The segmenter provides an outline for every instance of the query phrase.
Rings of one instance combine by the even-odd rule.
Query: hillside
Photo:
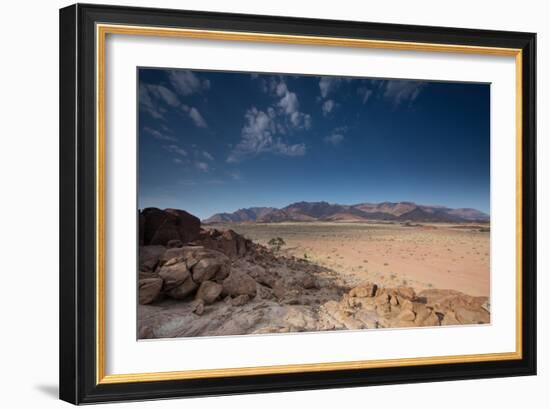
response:
[[[280,209],[269,207],[253,207],[245,209],[240,209],[232,213],[218,213],[204,220],[203,223],[227,223],[258,222],[263,223],[297,221],[365,221],[376,220],[405,222],[409,221],[420,222],[449,222],[453,223],[468,222],[489,222],[489,215],[476,209],[466,208],[451,208],[443,206],[430,206],[407,202],[361,203],[353,205],[332,204],[327,202],[302,202],[294,203]]]

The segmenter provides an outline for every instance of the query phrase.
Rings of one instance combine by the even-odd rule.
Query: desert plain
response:
[[[459,224],[447,223],[327,222],[311,222],[251,223],[211,224],[207,228],[224,230],[230,228],[252,241],[268,247],[272,238],[281,237],[286,244],[279,249],[280,254],[302,258],[335,271],[350,285],[356,285],[366,281],[376,282],[386,287],[409,286],[418,291],[430,288],[452,289],[476,296],[490,297],[490,235],[488,223],[465,223]]]

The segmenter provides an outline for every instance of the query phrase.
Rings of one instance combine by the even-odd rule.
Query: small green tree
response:
[[[286,244],[283,238],[279,237],[277,237],[269,240],[268,244],[273,250],[278,251]]]

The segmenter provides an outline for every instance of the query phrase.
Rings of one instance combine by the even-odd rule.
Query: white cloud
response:
[[[325,142],[333,145],[337,145],[341,143],[344,139],[344,135],[341,133],[332,133],[324,138],[324,140]]]
[[[181,164],[184,162],[179,158],[174,158],[173,161],[175,164]]]
[[[252,106],[245,114],[245,123],[241,132],[241,140],[233,149],[227,158],[227,162],[238,162],[246,157],[268,152],[286,156],[297,156],[304,155],[306,151],[305,143],[290,143],[282,139],[283,136],[291,135],[296,130],[310,129],[312,120],[310,115],[300,111],[300,105],[298,95],[290,90],[286,82],[280,77],[270,77],[262,82],[262,88],[277,100],[263,111]]]
[[[206,90],[210,88],[210,80],[202,80],[194,73],[190,71],[186,70],[173,70],[168,73],[169,81],[177,92],[185,96],[200,92]]]
[[[191,107],[189,111],[189,116],[193,121],[197,127],[205,128],[207,127],[207,123],[206,122],[200,113],[195,107]]]
[[[177,141],[177,139],[170,135],[166,134],[170,131],[165,126],[161,128],[165,131],[161,132],[155,129],[153,129],[149,127],[144,127],[143,130],[153,136],[153,138],[160,140],[169,141]]]
[[[196,168],[204,172],[208,172],[209,171],[209,167],[208,163],[199,161],[198,160],[195,164]]]
[[[202,156],[211,161],[215,160],[214,159],[214,158],[210,153],[206,151],[202,151]]]
[[[233,163],[241,161],[245,157],[267,152],[289,156],[299,156],[305,154],[305,144],[288,144],[282,141],[281,138],[276,136],[279,133],[276,121],[278,115],[272,110],[265,111],[259,110],[255,107],[251,107],[245,114],[245,124],[241,133],[241,140],[234,148],[228,157],[227,162]]]
[[[159,108],[158,104],[153,101],[153,97],[150,92],[147,85],[140,85],[139,90],[139,102],[140,108],[146,112],[152,117],[156,119],[162,119],[163,115]]]
[[[323,138],[324,142],[335,146],[340,144],[345,138],[344,134],[349,130],[348,126],[343,126],[335,127],[331,134],[328,135]]]
[[[276,83],[275,89],[276,95],[280,97],[285,95],[288,94],[288,89],[285,82],[282,81],[277,84]]]
[[[298,144],[287,144],[283,143],[279,140],[277,140],[274,146],[274,152],[280,154],[287,156],[302,156],[305,154],[306,150],[305,144],[302,143]]]
[[[323,115],[326,116],[335,108],[336,104],[333,99],[328,99],[330,100],[327,100],[323,103],[322,108]]]
[[[164,86],[160,85],[148,85],[149,89],[168,105],[172,107],[176,107],[180,105],[179,99],[176,94]]]
[[[164,114],[166,110],[162,105],[174,108],[180,108],[187,113],[190,118],[197,127],[206,128],[208,125],[198,109],[181,103],[179,96],[186,96],[209,89],[210,85],[210,81],[201,79],[191,71],[181,70],[168,71],[168,78],[171,86],[177,93],[163,85],[153,84],[141,84],[139,90],[140,107],[146,112],[156,119],[164,119]]]
[[[278,106],[282,108],[284,112],[288,115],[292,115],[293,113],[298,111],[299,107],[298,99],[295,93],[291,92],[285,91],[281,99],[278,103]],[[285,89],[286,91],[286,84]],[[280,96],[278,92],[279,97]]]
[[[176,94],[164,86],[163,85],[145,84],[141,84],[139,90],[140,106],[144,108],[155,118],[162,118],[162,114],[159,112],[160,102],[161,102],[172,107],[176,107],[180,105],[179,99]]]
[[[181,107],[183,111],[187,113],[189,117],[197,127],[203,128],[207,128],[208,126],[206,122],[200,113],[197,108],[183,104]]]
[[[322,98],[325,98],[340,85],[341,81],[341,78],[335,77],[321,77],[319,84],[320,91]]]
[[[267,108],[267,113],[272,117],[281,113],[286,116],[285,121],[281,117],[275,124],[278,133],[284,134],[295,129],[308,129],[311,127],[312,119],[310,115],[300,111],[300,107],[298,95],[290,90],[283,77],[269,76],[270,77],[260,79],[260,86],[262,91],[274,97],[278,98],[277,102]]]
[[[311,117],[309,114],[305,114],[301,112],[293,112],[290,116],[290,121],[293,126],[297,129],[306,129],[306,130],[311,128]]]
[[[299,110],[300,104],[296,93],[290,91],[286,83],[283,80],[271,86],[274,91],[276,96],[280,97],[280,99],[276,105],[283,114],[286,115],[287,123],[285,124],[277,123],[277,129],[280,134],[285,134],[287,130],[287,126],[290,130],[297,129],[309,129],[311,126],[311,116],[302,112]],[[271,117],[276,116],[276,111],[271,107],[267,109]]]
[[[425,84],[417,81],[403,80],[391,80],[386,82],[386,85],[384,90],[383,97],[392,103],[396,107],[402,104],[410,104],[415,101]]]
[[[357,90],[358,95],[361,97],[362,101],[363,105],[364,104],[370,99],[374,92],[373,90],[366,87],[359,87]]]
[[[165,149],[169,152],[177,154],[182,156],[186,156],[188,155],[187,151],[177,145],[173,144],[169,145],[165,145],[164,148]]]

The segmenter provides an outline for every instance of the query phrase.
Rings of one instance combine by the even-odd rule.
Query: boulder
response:
[[[488,297],[476,297],[467,295],[457,291],[451,290],[430,289],[419,292],[419,296],[425,297],[427,305],[431,305],[442,311],[447,310],[453,310],[457,308],[462,307],[472,310],[477,310],[483,308],[482,306],[488,301]]]
[[[144,235],[145,221],[145,217],[141,213],[138,215],[139,219],[139,227],[138,231],[139,241],[139,245],[142,246],[145,244],[144,241]]]
[[[167,249],[162,255],[159,260],[160,265],[164,265],[168,260],[175,259],[185,260],[189,268],[193,267],[190,262],[192,259],[196,262],[201,258],[201,254],[207,250],[200,246],[184,246],[182,247],[178,247]]]
[[[183,246],[183,247],[167,249],[161,257],[159,261],[160,265],[166,265],[175,261],[180,262],[184,262],[193,273],[193,277],[197,282],[201,282],[210,279],[215,276],[221,279],[225,278],[228,274],[230,262],[229,258],[219,251],[208,249],[201,246]]]
[[[161,256],[165,253],[166,249],[164,246],[157,245],[155,246],[139,246],[139,267],[141,271],[154,271],[158,264]]]
[[[145,208],[140,214],[140,236],[143,240],[144,245],[148,245],[151,244],[152,239],[158,229],[163,222],[166,217],[163,211],[157,208]]]
[[[192,270],[193,278],[195,282],[200,283],[204,281],[212,279],[220,270],[224,270],[226,278],[229,268],[229,261],[228,257],[221,253],[213,250],[211,250],[202,256],[205,258],[201,258],[197,263],[193,265]],[[224,276],[223,272],[220,276]]]
[[[201,316],[204,312],[205,305],[203,300],[201,299],[200,299],[196,301],[192,308],[192,311],[197,315]]]
[[[454,312],[457,319],[460,323],[465,324],[481,324],[490,322],[490,315],[485,309],[481,308],[474,310],[469,309],[462,307],[457,307]]]
[[[320,307],[320,315],[326,329],[350,329],[354,330],[367,328],[369,326],[364,322],[351,316],[349,312],[336,301],[329,301]]]
[[[196,290],[198,286],[192,279],[190,275],[183,283],[178,286],[173,288],[167,292],[167,295],[175,299],[184,299],[190,295]]]
[[[210,281],[205,281],[200,284],[199,290],[198,288],[196,295],[194,299],[201,300],[206,304],[210,304],[214,302],[219,297],[221,293],[223,288],[220,284]]]
[[[460,323],[457,318],[454,312],[453,311],[449,311],[445,313],[443,318],[441,321],[441,325],[459,325]]]
[[[165,245],[174,240],[178,240],[183,243],[187,243],[198,238],[200,231],[200,220],[196,217],[182,210],[170,209],[162,210],[155,208],[145,208],[140,215],[140,237],[145,245]]]
[[[364,310],[360,310],[355,314],[355,318],[359,320],[364,323],[367,327],[368,328],[377,328],[378,326],[378,321],[380,318],[378,314],[373,311]]]
[[[358,297],[362,298],[369,297],[373,297],[376,295],[377,289],[378,288],[376,284],[370,283],[366,283],[364,284],[356,287],[351,290],[350,289],[349,295],[352,297]]]
[[[414,321],[416,317],[416,315],[412,310],[408,310],[408,309],[400,312],[396,319],[399,321]]]
[[[242,236],[230,229],[224,231],[221,237],[221,241],[223,247],[224,253],[231,257],[239,257],[243,256],[246,252],[247,248],[247,240]]]
[[[284,318],[284,323],[291,328],[292,331],[301,331],[305,330],[308,325],[308,317],[303,313],[305,312],[297,308],[290,308],[286,314]]]
[[[432,311],[420,321],[418,318],[418,314],[415,321],[416,322],[422,326],[439,326],[440,322],[439,318],[435,312]]]
[[[160,295],[163,284],[163,280],[160,278],[147,278],[139,280],[139,303],[143,305],[144,304],[148,304],[156,300]]]
[[[158,276],[164,280],[164,290],[167,291],[179,286],[190,277],[190,273],[184,261],[170,265],[161,267],[158,272]]]
[[[438,315],[433,311],[433,309],[422,304],[414,303],[414,311],[416,315],[414,323],[419,326],[440,326],[440,319]]]
[[[228,277],[230,271],[230,267],[227,265],[223,265],[216,273],[212,279],[214,281],[220,283],[226,278]]]
[[[375,299],[375,304],[379,306],[382,305],[388,304],[390,299],[390,298],[389,294],[385,293],[380,293],[382,294],[378,294]]]
[[[158,244],[166,246],[168,242],[175,240],[179,240],[180,235],[177,227],[173,218],[168,218],[159,228],[151,240],[150,244],[153,245],[158,245]]]
[[[215,229],[204,231],[202,231],[194,242],[195,243],[211,249],[219,251],[231,258],[239,258],[245,255],[251,245],[251,241],[238,234],[232,230],[226,230],[222,232]]]
[[[139,271],[138,279],[156,278],[158,278],[158,276],[155,272],[149,271]]]
[[[400,299],[399,302],[399,304],[402,310],[408,310],[413,311],[414,309],[414,305],[410,300],[406,299]]]
[[[235,296],[243,295],[245,294],[254,297],[256,294],[256,281],[251,277],[247,274],[238,270],[232,269],[229,275],[223,282],[223,293],[228,295]]]
[[[405,287],[401,286],[396,289],[397,295],[401,298],[403,299],[414,300],[416,296],[414,289],[410,287]]]

